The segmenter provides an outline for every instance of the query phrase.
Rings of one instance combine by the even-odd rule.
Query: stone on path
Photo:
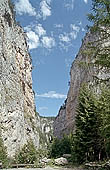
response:
[[[68,160],[66,158],[62,157],[55,159],[55,165],[67,165],[68,164]]]

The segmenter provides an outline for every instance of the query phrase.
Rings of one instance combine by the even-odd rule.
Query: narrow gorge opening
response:
[[[0,5],[0,93],[0,168],[38,167],[42,168],[46,166],[57,166],[66,166],[71,167],[77,164],[83,169],[93,168],[110,169],[110,101],[110,34],[109,30],[110,20],[110,2],[107,0],[100,0],[100,2],[96,0],[67,0],[58,1],[48,0],[17,0],[13,0],[13,4],[10,0],[1,0]],[[90,21],[94,22],[86,34],[85,27]],[[88,19],[84,16],[89,13]],[[92,4],[92,14],[90,8]]]
[[[59,109],[63,105],[65,100],[68,93],[70,78],[70,74],[69,74],[72,63],[78,52],[81,45],[81,41],[85,34],[85,28],[88,22],[85,16],[90,11],[91,2],[86,3],[85,1],[79,2],[73,2],[72,0],[69,0],[69,2],[64,1],[60,2],[46,1],[37,1],[37,7],[34,6],[35,1],[31,2],[30,0],[31,8],[32,12],[24,10],[20,2],[15,1],[15,5],[16,9],[17,19],[20,23],[26,32],[28,37],[28,41],[29,49],[32,59],[33,69],[32,73],[33,81],[33,87],[35,94],[35,100],[37,113],[38,111],[41,116],[54,116],[58,115]],[[81,9],[82,9],[80,16],[75,14]],[[47,14],[43,8],[44,6],[48,12]],[[37,14],[40,16],[36,19]],[[80,5],[77,7],[77,3]],[[82,8],[83,5],[83,10]]]

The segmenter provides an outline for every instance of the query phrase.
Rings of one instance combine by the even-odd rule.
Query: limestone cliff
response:
[[[82,51],[87,51],[87,46],[88,42],[93,42],[99,38],[98,35],[92,33],[87,33],[82,43],[82,45],[77,56],[72,64],[70,74],[70,86],[66,101],[64,105],[60,110],[57,117],[56,118],[54,124],[54,135],[60,138],[64,133],[69,134],[70,132],[75,130],[75,121],[76,111],[78,100],[78,96],[79,90],[82,84],[82,83],[86,82],[91,86],[93,86],[94,84],[95,90],[99,91],[100,88],[97,82],[97,80],[106,80],[110,79],[110,70],[103,68],[105,69],[100,69],[92,65],[88,67],[89,62],[90,63],[94,63],[94,60],[92,56],[89,56]],[[109,43],[110,45],[110,40]]]
[[[56,118],[52,117],[41,117],[40,115],[40,122],[39,120],[40,124],[39,123],[40,126],[39,127],[41,132],[40,135],[40,142],[41,146],[42,144],[46,146],[47,146],[47,142],[48,143],[52,140],[53,136],[53,127],[54,119]]]
[[[20,26],[16,24],[14,17],[13,6],[10,0],[0,0],[0,125],[2,133],[2,137],[5,145],[7,147],[8,155],[13,156],[17,150],[21,148],[27,141],[27,140],[32,139],[36,147],[39,147],[39,134],[36,129],[37,129],[38,119],[35,115],[35,111],[34,96],[32,88],[32,81],[31,74],[32,68],[31,59],[28,50],[26,42],[26,36],[23,30]]]

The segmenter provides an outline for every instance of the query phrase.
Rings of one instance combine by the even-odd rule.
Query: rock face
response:
[[[44,145],[44,142],[46,146],[47,144],[47,143],[51,141],[53,137],[53,129],[54,117],[41,117],[40,115],[40,127],[42,134],[42,136],[40,136],[41,143]]]
[[[53,137],[53,127],[54,119],[56,118],[52,117],[45,117],[39,116],[39,113],[37,113],[37,117],[39,122],[38,123],[37,128],[36,128],[39,133],[39,135],[40,141],[39,139],[40,143],[40,147],[44,148],[47,147],[47,143],[51,141]]]
[[[78,96],[79,90],[82,84],[82,83],[86,82],[91,86],[95,85],[94,86],[96,87],[95,90],[99,91],[100,88],[98,84],[97,85],[97,80],[102,79],[100,80],[105,80],[110,79],[110,70],[106,69],[101,69],[99,72],[99,69],[95,67],[93,67],[93,65],[88,67],[89,62],[90,63],[94,63],[93,57],[91,56],[89,56],[83,52],[81,51],[86,51],[88,42],[94,42],[94,40],[97,40],[98,36],[94,34],[88,33],[87,33],[82,43],[82,45],[77,56],[72,64],[70,74],[70,86],[66,101],[64,105],[59,111],[58,115],[55,120],[54,125],[54,135],[58,137],[59,138],[63,136],[63,134],[69,134],[70,132],[75,130],[75,121],[76,111],[78,100]]]
[[[2,137],[5,145],[7,147],[8,155],[13,156],[17,150],[21,148],[27,141],[27,140],[32,139],[36,147],[39,147],[39,134],[36,129],[38,123],[38,119],[35,115],[35,111],[34,96],[32,88],[32,81],[31,74],[32,68],[31,59],[28,50],[26,42],[26,36],[24,32],[21,27],[17,25],[14,19],[13,6],[10,0],[0,0],[0,125],[2,133]]]

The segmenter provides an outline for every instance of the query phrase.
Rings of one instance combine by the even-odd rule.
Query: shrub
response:
[[[63,154],[70,154],[71,152],[71,140],[69,136],[65,136],[61,139],[55,138],[51,144],[50,145],[49,152],[49,156],[53,158],[61,157]]]
[[[0,134],[0,161],[2,162],[3,166],[3,167],[7,167],[9,163],[8,157],[7,156],[6,147],[4,145],[3,140],[1,136],[1,132]]]
[[[24,145],[24,147],[16,154],[15,159],[17,162],[17,163],[21,164],[19,163],[26,164],[34,164],[37,159],[38,159],[37,156],[37,152],[35,147],[32,141],[30,141],[32,140],[28,141],[28,143]]]

